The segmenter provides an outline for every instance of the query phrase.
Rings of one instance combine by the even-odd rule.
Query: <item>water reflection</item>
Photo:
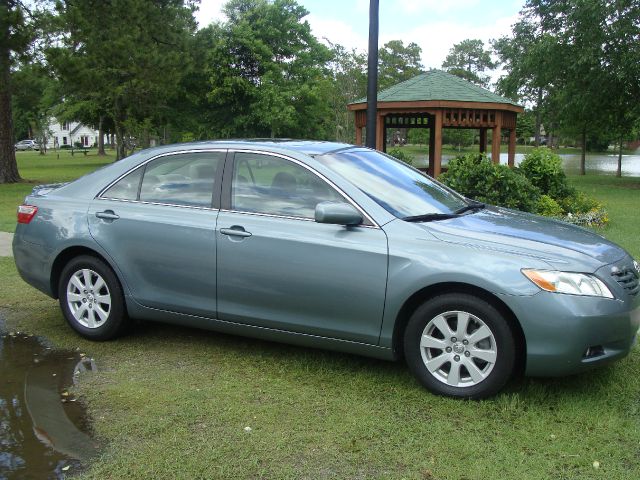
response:
[[[586,163],[585,165],[587,173],[594,173],[615,175],[617,171],[618,154],[592,154],[588,153],[586,157]],[[623,155],[622,160],[622,176],[635,176],[640,177],[640,152],[628,155]],[[580,153],[576,154],[561,154],[564,169],[567,173],[574,174],[578,174],[580,166]],[[424,155],[417,155],[415,165],[419,167],[426,167],[428,163],[428,158],[426,154]],[[501,153],[500,160],[500,164],[507,164],[508,157],[507,153]],[[524,158],[524,154],[519,153],[515,155],[515,164],[518,165]],[[455,157],[455,155],[443,155],[442,164],[446,165],[450,159]]]
[[[0,479],[29,479],[61,478],[78,470],[81,460],[86,460],[96,454],[97,446],[86,433],[88,425],[86,414],[81,404],[66,390],[79,375],[80,371],[94,369],[92,361],[75,352],[53,350],[44,345],[35,337],[18,333],[0,333]]]

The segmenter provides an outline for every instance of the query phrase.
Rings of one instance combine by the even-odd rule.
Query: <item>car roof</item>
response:
[[[274,139],[237,139],[210,141],[203,141],[178,144],[181,149],[190,148],[201,148],[209,146],[218,148],[222,147],[229,148],[242,148],[253,149],[258,148],[268,150],[288,150],[298,152],[312,156],[325,154],[334,151],[352,148],[361,148],[350,144],[337,142],[314,140]]]

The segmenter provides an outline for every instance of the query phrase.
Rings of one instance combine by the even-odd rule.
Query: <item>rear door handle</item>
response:
[[[220,233],[225,235],[241,237],[249,237],[253,235],[249,232],[245,231],[243,227],[239,226],[233,226],[229,228],[224,228],[220,229]]]
[[[95,216],[102,219],[109,220],[116,220],[120,218],[119,215],[115,214],[112,210],[105,210],[107,211],[97,212],[96,211]]]

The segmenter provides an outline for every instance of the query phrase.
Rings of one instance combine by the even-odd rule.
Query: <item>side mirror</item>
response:
[[[315,209],[315,222],[322,223],[344,225],[359,225],[364,221],[361,213],[351,205],[343,202],[320,202]]]

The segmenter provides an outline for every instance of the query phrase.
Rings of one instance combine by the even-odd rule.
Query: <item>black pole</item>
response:
[[[376,147],[376,131],[377,109],[378,50],[379,0],[370,0],[369,33],[368,64],[367,110],[366,137],[366,146],[375,149]]]

